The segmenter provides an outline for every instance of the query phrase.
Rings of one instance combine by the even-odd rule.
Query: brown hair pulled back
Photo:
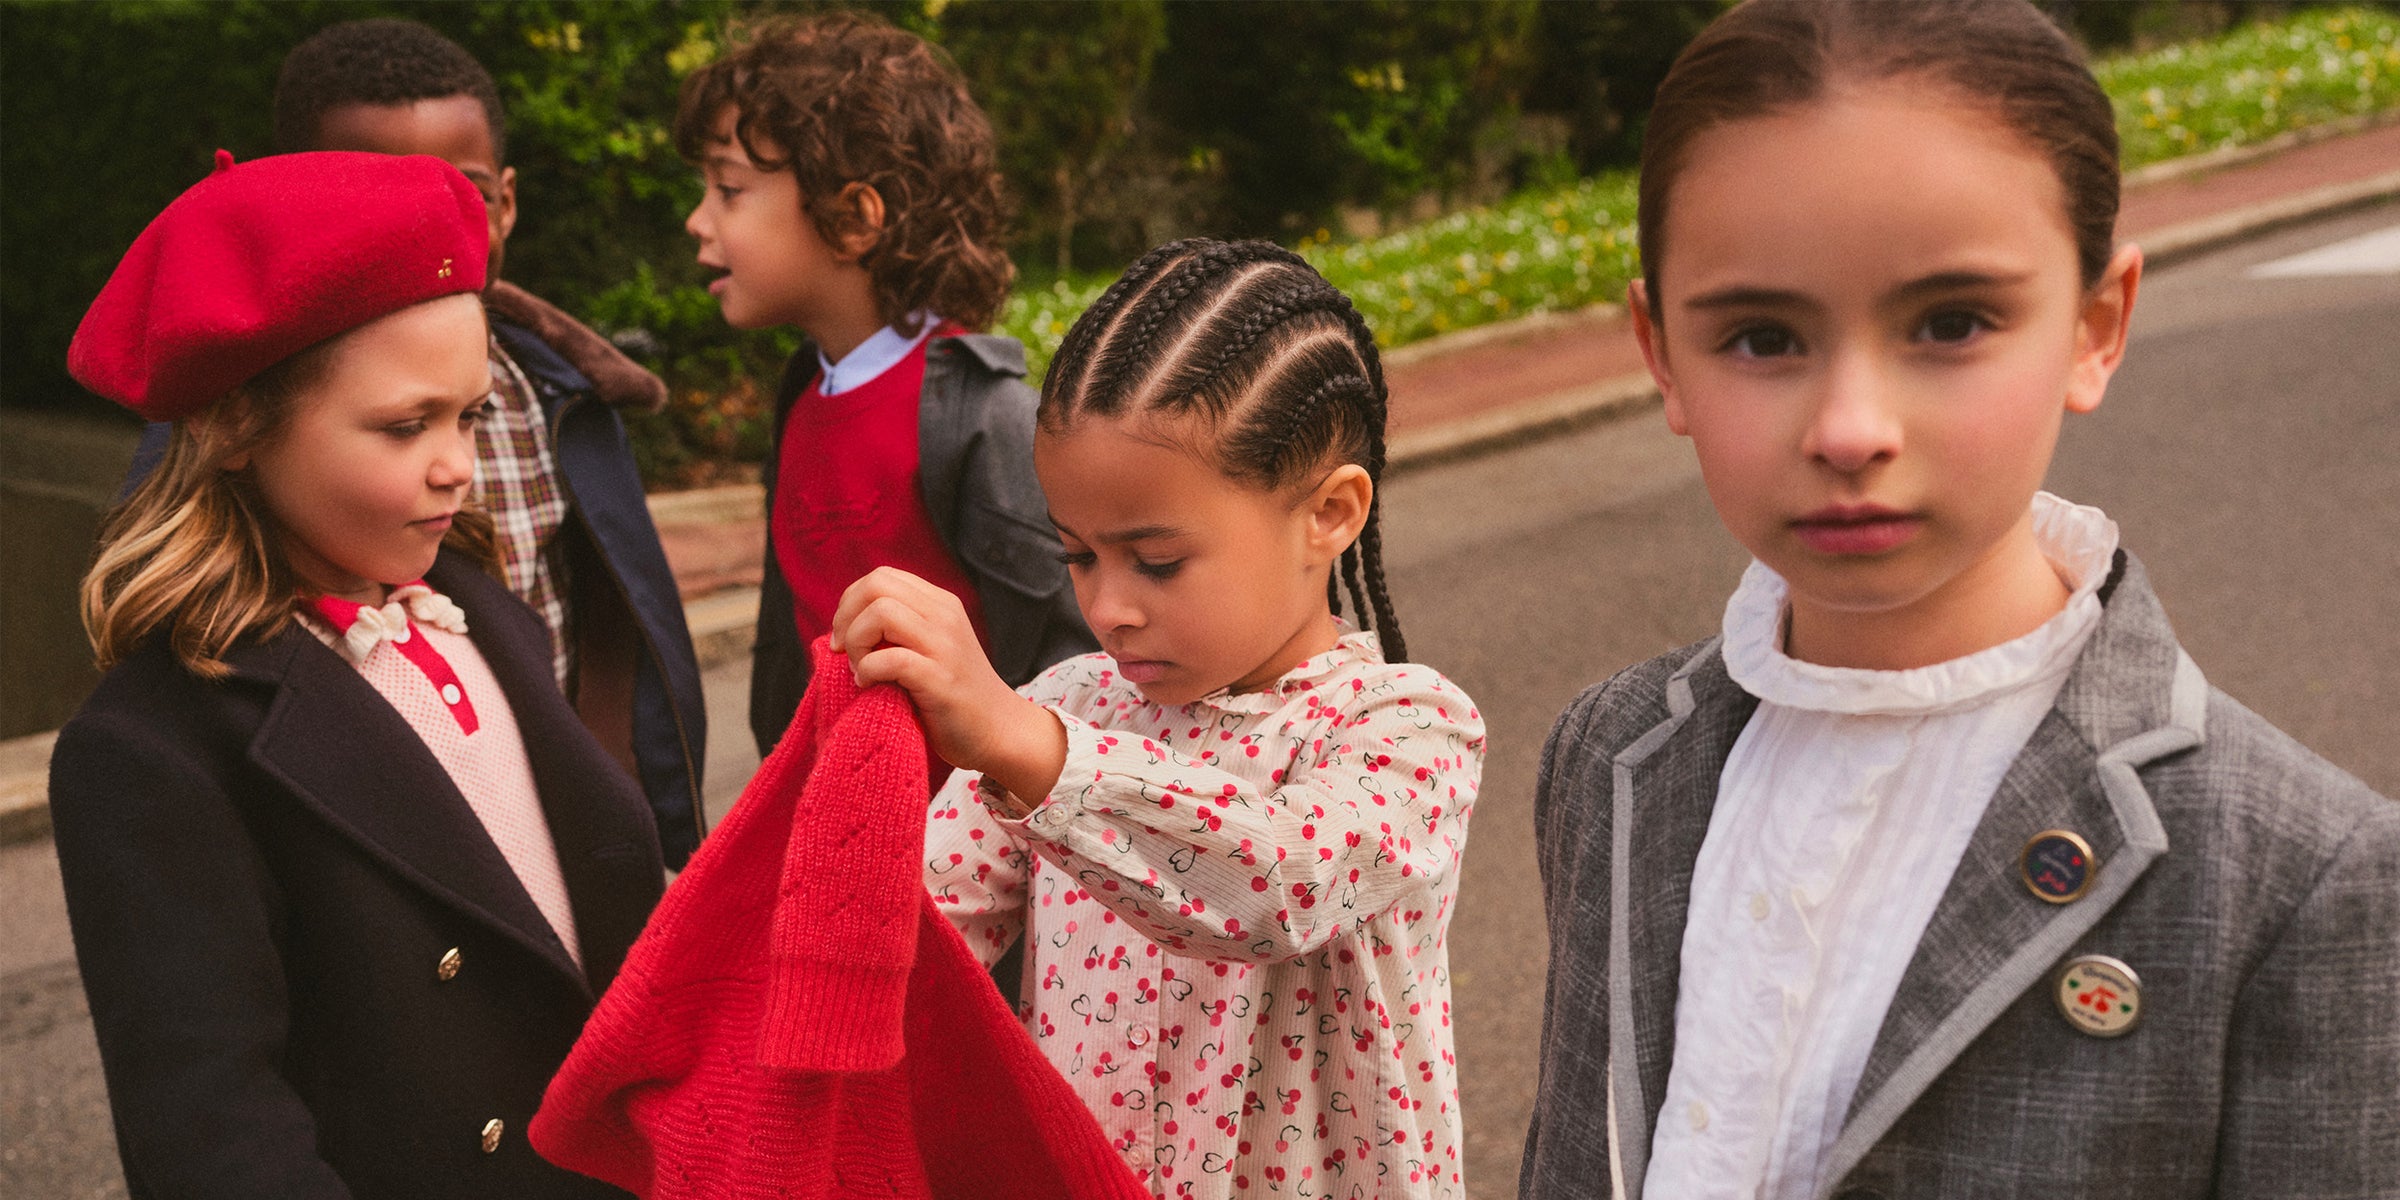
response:
[[[1271,243],[1194,238],[1159,246],[1127,270],[1069,329],[1045,376],[1038,416],[1042,429],[1061,432],[1082,417],[1152,413],[1203,420],[1214,433],[1214,464],[1229,477],[1275,491],[1301,482],[1328,464],[1358,464],[1378,483],[1384,469],[1387,392],[1374,337],[1350,301],[1297,255]],[[1376,631],[1389,661],[1405,661],[1405,644],[1390,602],[1381,563],[1378,494],[1357,540],[1341,557],[1339,584],[1329,573],[1328,604],[1339,614],[1344,583],[1361,622]]]
[[[736,29],[734,48],[684,81],[674,126],[675,145],[686,161],[699,162],[707,154],[716,120],[729,105],[736,113],[735,136],[754,163],[795,173],[806,216],[830,245],[859,230],[855,214],[840,202],[847,184],[867,183],[883,198],[886,223],[860,264],[869,272],[882,321],[901,328],[921,309],[971,328],[985,328],[995,319],[1014,279],[1014,268],[1001,243],[1008,214],[991,126],[948,57],[919,38],[870,16],[838,10],[804,18],[778,17]]]
[[[1712,23],[1681,52],[1657,91],[1644,138],[1639,181],[1639,246],[1653,320],[1663,315],[1659,280],[1664,228],[1673,183],[1686,164],[1692,142],[1711,128],[1819,101],[1838,85],[1915,76],[1939,82],[1968,102],[1984,106],[2048,161],[2060,181],[2085,287],[2097,284],[2112,253],[2120,190],[2118,146],[2113,110],[2077,47],[2027,0],[1749,0]]]

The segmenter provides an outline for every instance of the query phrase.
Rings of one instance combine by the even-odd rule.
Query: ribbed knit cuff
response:
[[[774,957],[759,1033],[759,1063],[770,1069],[824,1071],[874,1071],[893,1068],[904,1054],[903,1018],[909,978],[909,968],[834,963],[813,959]]]

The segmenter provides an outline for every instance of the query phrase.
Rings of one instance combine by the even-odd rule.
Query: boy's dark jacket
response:
[[[680,870],[703,834],[702,773],[707,746],[705,701],[678,585],[665,558],[618,409],[654,411],[666,401],[666,387],[589,328],[510,284],[499,282],[485,293],[494,333],[537,391],[550,427],[554,461],[570,501],[571,518],[560,531],[569,541],[576,646],[577,710],[608,750],[637,777],[655,815],[666,863]]]
[[[2314,755],[2208,684],[2180,648],[2139,563],[2120,552],[2100,623],[2053,707],[2001,782],[1908,965],[1834,1146],[1821,1195],[1840,1197],[2400,1197],[2400,807]],[[1731,680],[1714,640],[1654,659],[1586,692],[1558,721],[1537,784],[1536,827],[1551,947],[1539,1084],[1519,1188],[1523,1198],[1608,1195],[1613,1141],[1626,1196],[1638,1200],[1672,1060],[1678,974],[1692,875],[1727,756],[1757,704]],[[2053,999],[2059,965],[2078,954],[2111,955],[2139,973],[2144,1015],[2126,1036],[2101,1041],[2070,1028]],[[2089,894],[2060,906],[2036,898],[2017,876],[2027,839],[2052,828],[2080,832],[2100,862]]]
[[[156,635],[109,673],[57,740],[49,782],[57,853],[130,1191],[134,1197],[594,1197],[620,1194],[540,1161],[522,1139],[526,1121],[663,890],[655,827],[639,790],[604,754],[558,693],[540,621],[498,583],[446,550],[427,579],[467,612],[471,636],[512,703],[574,908],[584,967],[577,968],[446,772],[392,705],[332,649],[294,625],[230,653],[233,677],[213,683],[187,673]]]
[[[483,294],[493,333],[533,385],[550,432],[553,458],[571,513],[558,534],[567,542],[577,668],[576,709],[610,755],[638,779],[654,813],[667,864],[680,869],[703,834],[702,779],[706,742],[706,714],[697,661],[676,583],[663,553],[618,410],[656,411],[668,398],[665,384],[566,313],[509,283],[498,280]],[[146,431],[126,487],[148,474],[164,451],[167,426],[155,423]]]
[[[980,600],[994,668],[1012,686],[1020,686],[1057,661],[1099,648],[1083,623],[1059,555],[1061,546],[1031,464],[1037,397],[1022,381],[1027,368],[1022,344],[1000,335],[964,334],[929,338],[920,404],[918,486],[938,536],[960,563]],[[751,683],[750,722],[762,755],[770,751],[796,712],[810,676],[809,656],[796,628],[792,596],[770,535],[766,549]],[[804,344],[788,363],[778,390],[765,481],[770,524],[783,434],[792,407],[820,369],[817,349]]]

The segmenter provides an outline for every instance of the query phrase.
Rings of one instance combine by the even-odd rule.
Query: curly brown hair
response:
[[[1000,242],[1008,214],[991,125],[948,56],[919,38],[872,16],[839,10],[801,18],[777,17],[733,29],[730,52],[690,76],[682,87],[674,129],[676,149],[689,162],[704,159],[716,122],[729,105],[736,114],[734,132],[743,150],[760,166],[794,172],[806,216],[830,245],[862,230],[840,199],[847,184],[864,182],[881,194],[887,219],[872,248],[863,256],[883,322],[906,329],[909,315],[925,309],[970,328],[986,328],[997,315],[1016,273]]]

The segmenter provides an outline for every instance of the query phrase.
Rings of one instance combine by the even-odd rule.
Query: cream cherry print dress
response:
[[[1017,820],[985,806],[976,775],[960,771],[932,802],[926,887],[988,964],[1021,935],[1029,938],[1022,1017],[1131,1165],[1158,1196],[1457,1197],[1463,1195],[1446,932],[1485,748],[1482,719],[1469,697],[1428,666],[1384,663],[1374,634],[1348,630],[1333,649],[1304,661],[1268,688],[1161,709],[1119,678],[1105,653],[1062,662],[1024,689],[1065,724],[1069,752],[1058,785]]]

